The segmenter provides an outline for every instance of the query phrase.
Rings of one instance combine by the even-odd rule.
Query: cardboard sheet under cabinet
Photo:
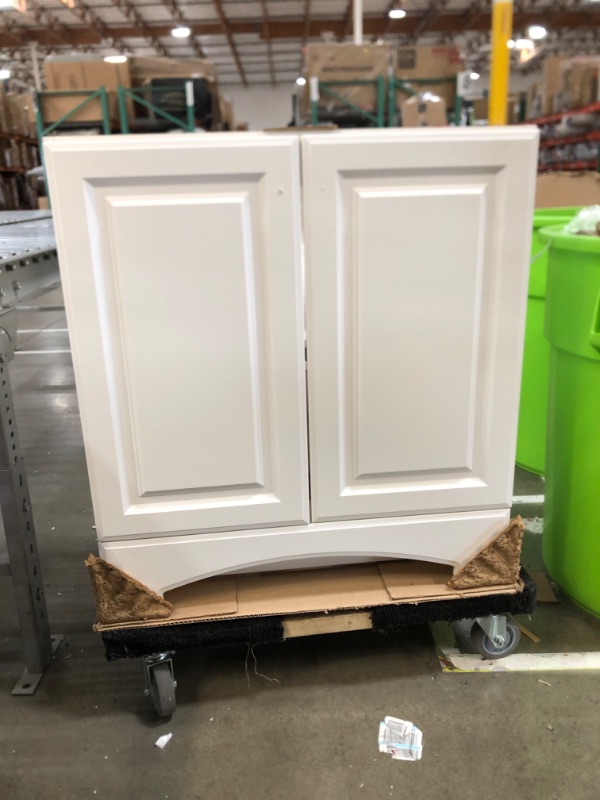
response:
[[[515,594],[523,588],[521,583],[456,591],[446,586],[453,574],[452,567],[426,562],[401,560],[319,569],[220,576],[195,582],[168,592],[164,595],[175,607],[169,619],[109,625],[96,625],[94,630],[101,631],[138,627],[153,627],[228,618],[240,618],[257,616],[286,615],[364,608],[402,603],[417,603],[445,599],[457,599],[495,594]]]

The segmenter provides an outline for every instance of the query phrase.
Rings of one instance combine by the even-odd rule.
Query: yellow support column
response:
[[[508,88],[510,65],[510,50],[507,44],[512,34],[513,0],[493,0],[492,33],[491,68],[488,121],[490,125],[502,125],[506,124]]]

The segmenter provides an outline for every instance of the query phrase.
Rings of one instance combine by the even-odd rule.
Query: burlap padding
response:
[[[448,583],[451,588],[462,589],[513,583],[519,578],[521,546],[525,528],[522,520],[519,515],[504,529],[500,532],[495,540],[488,545],[476,556],[452,577]]]
[[[156,593],[122,571],[90,553],[86,562],[89,572],[95,597],[98,623],[105,625],[133,621],[165,619],[169,617],[174,606]]]

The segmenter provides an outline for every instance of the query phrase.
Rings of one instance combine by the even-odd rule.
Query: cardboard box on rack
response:
[[[8,103],[6,94],[2,88],[0,88],[0,131],[5,132],[9,132],[9,123],[8,118],[7,107]]]
[[[543,107],[542,114],[548,115],[561,110],[562,101],[561,99],[563,86],[562,85],[562,68],[564,64],[568,59],[563,56],[549,56],[544,59],[543,68]]]
[[[438,127],[447,125],[446,104],[442,98],[431,95],[412,96],[402,103],[402,127]]]
[[[55,59],[49,58],[44,61],[44,72],[48,91],[62,91],[96,89],[103,86],[108,90],[116,90],[119,84],[127,87],[131,85],[129,61],[121,63],[107,63],[102,58],[86,59],[79,58],[65,59]]]
[[[33,99],[31,95],[13,94],[9,94],[5,96],[5,112],[7,117],[8,131],[11,133],[29,136],[29,117],[30,109],[33,105]]]
[[[600,204],[600,174],[592,171],[578,171],[574,172],[562,172],[541,174],[537,176],[535,204],[535,208],[543,208],[573,206],[584,206]]]
[[[221,122],[221,126],[224,130],[233,131],[235,126],[232,101],[220,94],[219,95],[219,103]]]
[[[74,96],[54,97],[42,97],[42,115],[45,126],[58,121],[83,101],[86,97],[79,95]],[[99,98],[94,98],[81,109],[69,117],[66,122],[88,123],[100,126],[102,122],[102,106]],[[117,97],[115,92],[107,92],[109,119],[113,125],[118,123],[119,118]]]
[[[396,52],[395,79],[408,83],[415,92],[424,92],[428,91],[444,99],[447,108],[453,107],[456,91],[456,77],[465,67],[459,48],[454,45],[436,45],[430,46],[399,47]],[[399,103],[409,94],[398,90]],[[428,83],[410,83],[416,80],[431,79]]]
[[[182,61],[166,58],[130,57],[129,62],[131,85],[135,88],[143,88],[151,85],[154,80],[170,78],[178,78],[182,79],[199,78],[207,80],[212,98],[212,114],[213,120],[212,125],[213,129],[218,129],[221,125],[221,114],[218,85],[215,65],[210,61],[202,59],[197,59]]]
[[[216,68],[213,63],[205,59],[194,59],[182,61],[176,59],[164,58],[140,57],[135,56],[128,59],[129,71],[132,86],[142,86],[152,79],[156,78],[179,77],[183,78],[190,77],[204,78],[211,81],[217,81]]]
[[[575,108],[597,102],[599,98],[599,83],[600,57],[577,57],[565,60],[560,64],[561,76],[561,103],[563,107],[559,110]]]
[[[507,111],[506,118],[507,124],[517,124],[519,121],[519,95],[512,95],[507,98]],[[479,121],[488,119],[489,111],[489,99],[487,96],[483,98],[479,98],[472,101],[474,112],[474,119]]]
[[[544,111],[544,100],[543,85],[537,83],[530,86],[526,95],[526,119],[533,119],[543,115]]]
[[[118,121],[118,112],[116,91],[119,84],[128,88],[131,84],[129,62],[114,64],[97,58],[91,59],[74,58],[72,59],[45,59],[44,70],[48,92],[94,90],[104,86],[108,92],[109,117],[111,121]],[[56,122],[86,98],[80,95],[67,96],[61,97],[47,97],[43,99],[43,117],[45,123]],[[70,122],[91,122],[100,123],[102,119],[101,99],[97,98],[90,102],[68,120]]]
[[[361,44],[318,43],[306,46],[305,63],[307,77],[317,77],[321,82],[338,81],[373,80],[380,76],[387,80],[391,56],[391,49],[385,44]],[[377,106],[377,90],[375,84],[359,86],[331,86],[332,90],[361,109],[373,112]],[[320,92],[319,107],[338,108],[348,108],[347,106],[324,92]],[[302,114],[306,115],[310,108],[309,86],[307,82],[302,99]]]

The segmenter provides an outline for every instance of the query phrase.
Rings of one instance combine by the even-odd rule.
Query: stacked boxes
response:
[[[235,130],[235,121],[233,111],[233,106],[231,100],[225,97],[221,94],[219,94],[220,113],[222,129],[226,131],[231,131]]]
[[[444,99],[433,95],[424,94],[410,97],[402,103],[402,127],[438,127],[447,125],[446,106]]]
[[[208,129],[217,130],[222,127],[221,122],[218,85],[215,65],[205,59],[194,59],[183,61],[166,58],[132,57],[128,61],[131,82],[131,86],[137,88],[165,85],[175,79],[183,80],[192,79],[195,85],[195,99],[206,92],[201,92],[199,86],[203,84],[209,97],[209,112],[205,102],[199,103],[203,107],[198,109],[199,121]],[[153,101],[156,105],[161,106],[158,92]],[[183,94],[178,92],[178,101],[183,104]],[[182,114],[175,114],[178,118]]]
[[[539,116],[563,112],[600,101],[599,83],[600,57],[581,57],[569,58],[562,56],[554,56],[545,58],[543,69],[543,83],[530,87],[527,98],[527,118],[532,119]]]
[[[78,56],[70,58],[47,58],[44,63],[44,70],[47,92],[91,91],[103,87],[107,89],[110,122],[116,123],[118,119],[118,110],[116,90],[119,84],[126,87],[130,86],[129,63],[108,63],[99,57],[87,58]],[[86,99],[83,95],[65,95],[58,97],[44,97],[42,111],[45,124],[56,122]],[[69,122],[77,122],[102,124],[102,110],[100,98],[91,101],[69,118]]]
[[[305,68],[308,81],[301,99],[301,116],[310,117],[310,99],[309,88],[310,78],[318,78],[319,82],[338,81],[372,81],[381,76],[387,82],[391,61],[391,52],[389,46],[382,44],[340,44],[321,43],[307,45],[305,56]],[[347,86],[331,86],[333,91],[359,108],[373,113],[377,106],[377,92],[375,84]],[[350,111],[348,105],[325,92],[321,92],[319,100],[319,109],[333,114]]]
[[[396,51],[395,78],[409,85],[414,92],[428,92],[443,99],[448,109],[453,108],[456,91],[456,75],[465,69],[464,62],[459,48],[454,45],[436,45],[430,46],[401,47]],[[407,99],[408,93],[398,91],[401,100]]]
[[[193,79],[196,84],[205,84],[209,99],[210,113],[206,113],[206,102],[198,121],[210,129],[220,129],[220,105],[215,66],[205,59],[180,61],[167,58],[131,57],[123,63],[108,63],[97,57],[86,58],[79,56],[68,58],[47,59],[44,64],[47,92],[92,91],[104,86],[108,93],[109,118],[111,125],[117,126],[119,121],[117,94],[118,86],[148,90],[143,93],[144,98],[161,107],[161,93],[150,89],[180,80]],[[45,124],[56,122],[86,98],[80,95],[66,95],[59,97],[44,97],[43,102],[43,116]],[[67,122],[77,122],[98,125],[102,124],[102,111],[100,98],[91,101],[69,118]],[[130,124],[138,116],[151,117],[153,113],[127,99],[127,113]],[[175,92],[171,93],[165,102],[171,106],[179,104],[184,108],[183,93],[179,91],[175,102]]]
[[[598,79],[600,63],[600,59],[596,57],[579,57],[566,60],[560,65],[561,73],[561,91],[556,101],[561,106],[557,110],[569,109],[587,105],[598,101]]]
[[[37,207],[37,181],[24,174],[26,171],[39,165],[39,149],[35,135],[33,99],[31,95],[17,94],[7,94],[0,90],[0,210],[12,210]]]

